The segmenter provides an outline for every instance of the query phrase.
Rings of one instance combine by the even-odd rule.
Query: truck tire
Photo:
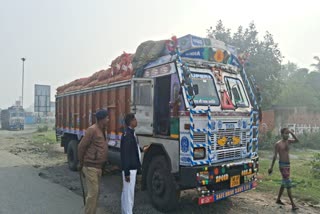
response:
[[[69,169],[73,171],[77,171],[78,163],[78,141],[76,140],[71,140],[68,144],[67,152],[67,156]]]
[[[151,199],[153,206],[160,211],[165,212],[172,211],[177,207],[180,195],[180,191],[176,183],[173,175],[171,174],[168,166],[164,156],[157,156],[152,159],[147,173],[147,185],[148,193]]]

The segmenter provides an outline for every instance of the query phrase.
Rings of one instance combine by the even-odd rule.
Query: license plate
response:
[[[232,176],[230,179],[230,188],[235,187],[240,185],[240,175],[235,175],[237,176]]]

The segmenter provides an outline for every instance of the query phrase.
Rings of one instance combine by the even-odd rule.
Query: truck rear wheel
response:
[[[148,169],[147,176],[147,186],[149,195],[153,204],[155,208],[161,211],[172,211],[177,207],[180,195],[180,191],[175,181],[174,176],[170,172],[169,168],[165,159],[162,155],[157,157],[153,158]]]
[[[78,141],[74,140],[71,140],[68,144],[67,152],[67,156],[69,169],[73,171],[77,171],[78,161]]]

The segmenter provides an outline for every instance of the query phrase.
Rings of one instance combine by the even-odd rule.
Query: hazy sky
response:
[[[313,56],[320,55],[320,1],[314,0],[297,1],[279,0],[258,1],[244,0],[215,1],[211,0],[160,0],[156,1],[150,0],[119,0],[115,1],[105,0],[0,0],[0,108],[6,108],[14,103],[21,95],[22,63],[21,58],[26,57],[25,68],[24,107],[28,107],[33,103],[34,89],[34,84],[46,84],[51,85],[52,100],[54,100],[55,89],[59,86],[81,77],[86,77],[97,71],[108,67],[113,59],[124,51],[133,53],[141,42],[148,40],[157,40],[169,38],[173,35],[182,36],[186,34],[192,34],[205,37],[207,28],[214,27],[219,19],[234,32],[240,24],[246,28],[251,21],[255,22],[261,38],[267,30],[273,35],[286,59],[296,63],[301,67],[308,67],[313,62]]]

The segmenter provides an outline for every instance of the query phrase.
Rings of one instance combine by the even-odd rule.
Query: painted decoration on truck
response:
[[[185,166],[191,166],[192,164],[192,157],[189,151],[190,145],[190,141],[188,137],[189,135],[190,134],[186,132],[182,134],[185,135],[181,137],[180,142],[180,165]]]
[[[157,59],[156,60],[149,63],[145,66],[145,69],[148,69],[152,67],[158,66],[163,64],[168,63],[173,59],[171,55],[165,55],[167,56],[163,56]]]
[[[194,36],[191,37],[192,41],[192,45],[195,46],[204,46],[204,42],[202,38]]]
[[[224,58],[224,53],[220,50],[219,49],[215,52],[214,57],[215,61],[218,62],[222,62]]]
[[[210,48],[194,48],[196,49],[192,49],[188,50],[181,54],[181,57],[196,59],[198,59],[209,60],[209,59],[212,54],[212,49]]]
[[[200,47],[196,48],[193,48],[188,50],[182,51],[181,56],[181,57],[185,58],[196,59],[204,60],[212,62],[216,62],[220,63],[229,64],[239,67],[240,65],[237,64],[237,60],[234,55],[229,55],[231,54],[227,51],[222,49],[213,48],[209,47]]]
[[[204,47],[205,45],[204,39],[200,37],[194,36],[193,36],[189,34],[189,35],[184,36],[178,39],[178,44],[180,48],[180,50],[184,50],[196,47]]]
[[[235,66],[239,68],[241,67],[241,65],[239,61],[235,55],[231,54],[231,55],[228,60],[227,64]]]
[[[109,140],[108,143],[109,146],[120,148],[120,141],[113,140]]]
[[[219,63],[228,64],[229,60],[231,56],[229,52],[223,49],[213,48],[212,49],[212,53],[213,53],[210,58],[209,61],[217,62]]]
[[[89,126],[92,125],[92,113],[90,109],[89,111],[89,115],[88,120]]]
[[[211,129],[214,130],[215,130],[216,126],[216,122],[214,121],[212,121],[211,124]]]
[[[188,152],[189,146],[189,142],[188,138],[184,136],[184,137],[181,138],[181,151],[185,153]]]
[[[225,123],[226,128],[229,129],[234,129],[235,128],[235,124],[233,123]]]
[[[190,156],[182,155],[180,158],[181,165],[190,165],[191,161],[191,160]]]
[[[171,73],[173,73],[175,70],[173,64],[166,64],[158,67],[150,68],[144,71],[143,77],[148,78],[150,77],[161,76]]]

